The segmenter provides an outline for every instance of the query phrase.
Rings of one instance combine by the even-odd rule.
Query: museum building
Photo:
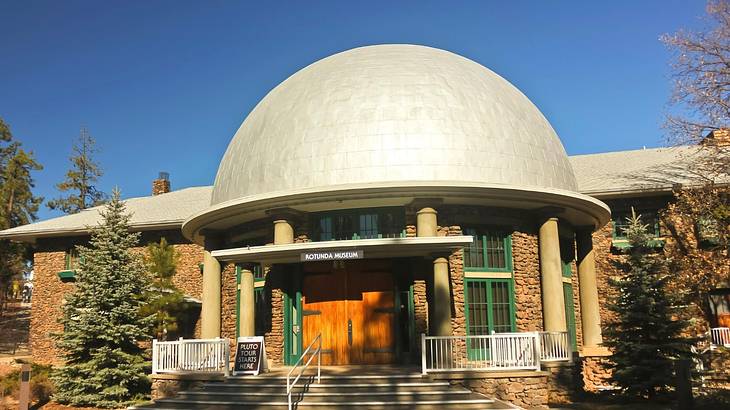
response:
[[[440,49],[412,45],[377,45],[340,52],[301,69],[269,92],[248,115],[225,151],[213,186],[171,190],[167,174],[154,181],[153,196],[126,200],[133,230],[142,231],[141,247],[162,237],[175,244],[180,257],[175,284],[188,295],[190,319],[178,336],[205,338],[265,335],[267,357],[273,367],[294,364],[311,341],[321,334],[323,365],[421,365],[426,337],[460,336],[449,346],[468,358],[494,356],[494,347],[467,340],[469,336],[538,333],[541,342],[569,351],[570,360],[544,361],[534,374],[485,372],[481,378],[513,377],[510,381],[540,377],[552,399],[563,394],[554,380],[580,366],[574,387],[599,388],[607,375],[601,364],[610,353],[602,344],[602,318],[606,319],[607,278],[612,271],[611,260],[622,245],[620,223],[613,225],[633,206],[650,220],[670,200],[673,181],[648,178],[654,170],[682,162],[695,148],[653,149],[568,157],[557,134],[537,107],[508,81],[474,61]],[[73,288],[75,246],[88,240],[89,227],[100,221],[97,207],[81,212],[0,232],[0,237],[34,244],[35,291],[31,317],[31,348],[34,361],[56,361],[59,355],[49,334],[57,330],[63,294]]]

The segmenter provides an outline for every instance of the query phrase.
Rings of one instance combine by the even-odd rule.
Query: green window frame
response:
[[[65,254],[65,271],[75,271],[78,267],[79,259],[79,255],[77,249],[73,247],[67,250]]]
[[[465,271],[493,272],[510,272],[513,270],[511,234],[506,229],[498,227],[480,226],[473,227],[465,227],[463,231],[465,235],[469,235],[474,237],[474,242],[464,249],[464,267]]]
[[[488,335],[494,333],[514,332],[516,328],[516,314],[514,292],[514,281],[510,278],[464,278],[465,315],[467,335]],[[469,344],[467,348],[469,359],[489,359],[489,353],[487,348],[488,344],[473,340]]]
[[[612,216],[613,228],[612,235],[614,240],[626,240],[627,238],[624,231],[628,225],[627,219],[632,216],[632,211],[626,211],[614,212]],[[653,230],[655,238],[661,236],[658,212],[657,210],[647,209],[646,210],[636,211],[636,213],[640,218],[643,224],[649,225],[649,230]]]
[[[319,213],[313,215],[311,220],[312,240],[316,242],[323,241],[361,239],[390,238],[405,237],[405,210],[401,207],[389,207],[385,208],[374,208],[352,209]]]
[[[572,284],[563,282],[563,293],[565,306],[566,324],[568,334],[573,351],[577,351],[577,346],[576,325],[575,314],[574,297]]]

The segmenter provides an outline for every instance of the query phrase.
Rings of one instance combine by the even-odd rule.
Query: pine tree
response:
[[[687,355],[690,341],[680,335],[687,325],[683,319],[677,318],[673,311],[678,303],[678,298],[665,290],[669,279],[664,257],[649,245],[653,237],[637,215],[632,211],[632,217],[627,218],[628,226],[625,231],[629,244],[627,261],[621,264],[623,274],[610,282],[617,290],[617,299],[610,306],[617,316],[617,323],[609,327],[607,345],[613,349],[613,380],[629,394],[644,397],[653,397],[673,384],[673,359]]]
[[[20,142],[14,141],[9,126],[0,117],[0,142],[7,143],[0,146],[0,229],[8,229],[34,221],[42,198],[34,195],[31,190],[35,187],[31,173],[42,169],[41,165],[35,161],[32,152],[27,152],[21,148]],[[13,278],[18,276],[24,271],[28,259],[26,245],[5,240],[0,240],[0,307],[5,306],[2,299]]]
[[[66,297],[61,321],[65,330],[56,337],[66,365],[56,371],[53,378],[57,387],[56,400],[78,406],[121,407],[144,398],[150,382],[146,375],[149,365],[145,358],[140,342],[148,339],[147,331],[149,324],[139,313],[143,302],[142,294],[148,290],[143,259],[130,249],[138,243],[140,233],[129,233],[129,216],[126,212],[118,190],[114,189],[111,201],[101,211],[102,223],[93,229],[88,247],[79,246],[79,267],[76,274],[75,290]]]
[[[174,247],[167,242],[163,237],[159,243],[150,243],[147,247],[147,254],[146,259],[148,272],[150,276],[151,287],[145,296],[147,303],[141,308],[142,316],[149,317],[153,325],[153,334],[160,340],[167,340],[168,336],[178,330],[178,321],[183,310],[184,294],[174,286],[173,279],[176,272],[178,255]]]
[[[95,148],[95,140],[91,137],[86,129],[82,128],[79,140],[73,145],[73,153],[70,158],[71,168],[66,174],[65,180],[55,186],[62,193],[72,191],[70,194],[48,202],[47,206],[52,210],[59,209],[67,214],[77,213],[87,208],[103,204],[106,198],[105,194],[97,189],[95,184],[103,174],[101,167],[92,157],[99,151]]]

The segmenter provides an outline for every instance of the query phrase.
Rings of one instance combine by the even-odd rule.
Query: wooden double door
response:
[[[320,332],[322,336],[322,365],[359,364],[383,364],[395,362],[395,330],[394,287],[392,273],[385,268],[372,270],[372,266],[366,266],[362,263],[349,262],[344,267],[317,272],[316,268],[305,274],[302,285],[302,319],[303,341],[307,344]]]

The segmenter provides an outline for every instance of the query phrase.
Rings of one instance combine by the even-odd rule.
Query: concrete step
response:
[[[332,401],[310,402],[306,400],[295,402],[293,407],[297,409],[387,409],[397,408],[402,409],[430,409],[437,408],[441,410],[482,409],[500,409],[513,408],[481,397],[445,400],[439,399],[430,400],[426,399],[414,400],[410,399],[394,400],[353,400],[344,402],[338,401]],[[265,401],[250,400],[233,402],[218,400],[162,399],[151,405],[136,406],[134,409],[152,408],[157,409],[183,409],[200,410],[204,409],[217,410],[240,409],[267,409],[288,408],[287,400]]]
[[[341,383],[338,381],[331,381],[327,383],[303,383],[295,385],[295,391],[302,391],[321,392],[330,391],[365,392],[369,391],[376,392],[415,391],[415,392],[448,389],[450,385],[446,382],[420,382],[416,381],[402,382],[355,383]],[[222,383],[210,383],[203,386],[203,390],[213,392],[217,391],[228,392],[248,392],[255,391],[271,393],[286,392],[286,385],[282,383],[252,384],[251,385]]]
[[[482,399],[484,398],[475,396],[471,391],[464,389],[448,389],[446,390],[424,391],[417,392],[406,391],[374,392],[370,391],[354,392],[330,391],[324,392],[317,391],[293,392],[293,397],[296,401],[309,403],[328,402],[396,401],[441,400]],[[176,398],[187,400],[205,400],[235,402],[251,400],[262,401],[269,401],[288,400],[286,392],[275,393],[261,392],[224,392],[190,391],[180,393]]]
[[[308,375],[299,380],[292,396],[294,408],[299,409],[426,409],[453,410],[470,409],[502,409],[515,408],[463,388],[451,386],[446,382],[432,380],[417,373],[383,375],[377,374],[344,375],[334,374],[323,375],[318,384],[313,376]],[[278,375],[249,376],[228,378],[222,383],[205,383],[199,389],[180,392],[176,397],[158,400],[154,403],[133,407],[140,409],[187,409],[196,410],[267,409],[288,408],[288,396],[286,392],[286,376]]]

